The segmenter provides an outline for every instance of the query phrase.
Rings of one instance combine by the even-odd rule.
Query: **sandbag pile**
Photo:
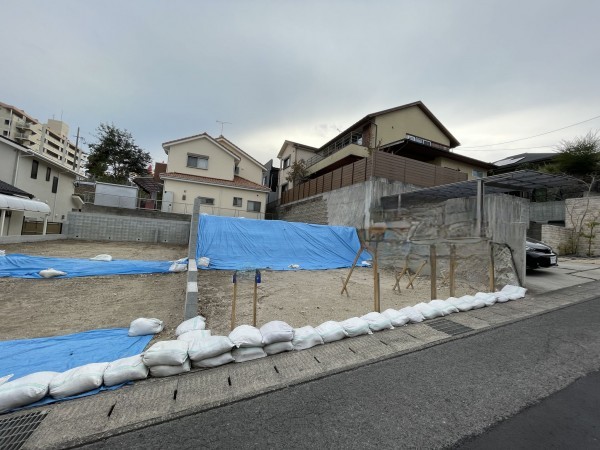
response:
[[[389,308],[382,313],[373,312],[339,322],[327,321],[316,327],[308,326],[293,328],[284,321],[272,321],[265,324],[259,329],[249,325],[239,325],[227,336],[212,336],[210,330],[206,329],[206,319],[200,315],[183,322],[176,329],[177,339],[156,342],[143,353],[111,362],[91,363],[62,372],[37,372],[12,381],[0,380],[0,413],[25,406],[38,401],[48,395],[56,399],[77,395],[104,386],[114,386],[126,382],[144,379],[151,375],[155,377],[165,377],[190,371],[191,367],[205,369],[219,366],[233,362],[240,363],[287,351],[299,351],[346,338],[368,334],[459,312],[490,306],[495,303],[523,298],[526,292],[525,288],[507,285],[501,291],[492,293],[477,292],[474,296],[469,295],[445,300],[433,300],[397,310]],[[163,328],[163,322],[157,319],[140,318],[132,322],[129,331],[130,336],[159,333]]]

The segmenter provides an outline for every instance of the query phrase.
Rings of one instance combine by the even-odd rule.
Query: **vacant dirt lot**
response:
[[[138,317],[156,317],[166,322],[165,330],[156,338],[165,339],[174,338],[174,329],[182,320],[186,273],[174,274],[134,275],[61,279],[22,279],[0,278],[0,340],[27,338],[64,334],[92,329],[114,327],[127,327],[132,320]],[[314,271],[288,271],[284,272],[262,271],[262,282],[258,288],[258,303],[257,326],[272,320],[284,320],[296,327],[307,325],[315,326],[327,320],[342,320],[373,311],[373,275],[371,269],[356,268],[348,286],[349,295],[339,293],[349,269]],[[186,256],[186,247],[161,244],[68,240],[34,243],[1,245],[7,253],[23,253],[33,255],[88,258],[101,253],[107,253],[118,259],[173,260]],[[229,333],[233,287],[231,280],[232,271],[199,271],[199,313],[207,317],[208,326],[216,335]],[[412,289],[406,289],[408,279],[402,278],[400,293],[392,290],[395,280],[393,272],[383,270],[380,275],[382,310],[392,307],[398,308],[429,300],[430,286],[428,277],[417,278]],[[253,281],[249,280],[238,283],[236,324],[252,323]],[[457,295],[472,294],[487,287],[463,282],[457,284]],[[448,287],[438,280],[438,297],[444,299],[449,296]]]
[[[166,322],[167,328],[161,335],[169,336],[181,320],[186,279],[186,273],[172,274],[130,275],[103,277],[89,277],[62,279],[32,279],[0,278],[0,340],[4,340],[59,335],[99,328],[127,327],[132,320],[138,317],[156,317]],[[7,253],[21,253],[33,255],[89,258],[101,253],[109,254],[118,259],[173,260],[186,256],[187,247],[173,245],[65,240],[34,243],[0,245]]]

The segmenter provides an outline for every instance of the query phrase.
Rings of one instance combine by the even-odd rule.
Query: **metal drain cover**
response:
[[[445,333],[449,335],[456,335],[468,332],[474,330],[471,328],[447,319],[434,319],[436,320],[426,322],[426,325],[438,331]]]
[[[18,416],[0,420],[0,450],[19,450],[47,415],[47,412],[34,412]]]

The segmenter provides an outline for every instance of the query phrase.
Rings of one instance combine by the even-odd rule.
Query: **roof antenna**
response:
[[[220,136],[223,136],[223,129],[225,124],[232,124],[232,123],[224,121],[216,120],[216,122],[221,124],[221,131]]]

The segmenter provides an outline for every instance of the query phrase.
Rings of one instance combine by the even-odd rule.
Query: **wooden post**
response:
[[[377,273],[377,305],[376,312],[381,312],[380,295],[380,275],[381,274]]]
[[[436,249],[435,244],[430,244],[430,272],[431,294],[431,298],[432,300],[437,298],[437,287],[436,283],[437,279],[437,260]]]
[[[237,287],[237,282],[236,278],[237,272],[234,272],[233,279],[233,299],[232,303],[231,322],[231,329],[232,331],[235,327],[235,313],[236,307]]]
[[[450,251],[449,274],[449,291],[450,297],[455,297],[455,281],[456,259],[456,247],[453,243],[450,247]]]
[[[256,272],[255,271],[254,284],[253,306],[253,326],[256,327],[257,317],[257,281],[258,273]]]
[[[374,311],[378,311],[379,299],[378,278],[377,243],[376,241],[373,256],[373,265],[374,287]]]
[[[494,255],[494,251],[493,242],[490,242],[490,264],[489,268],[490,288],[490,292],[495,292],[495,268]]]

